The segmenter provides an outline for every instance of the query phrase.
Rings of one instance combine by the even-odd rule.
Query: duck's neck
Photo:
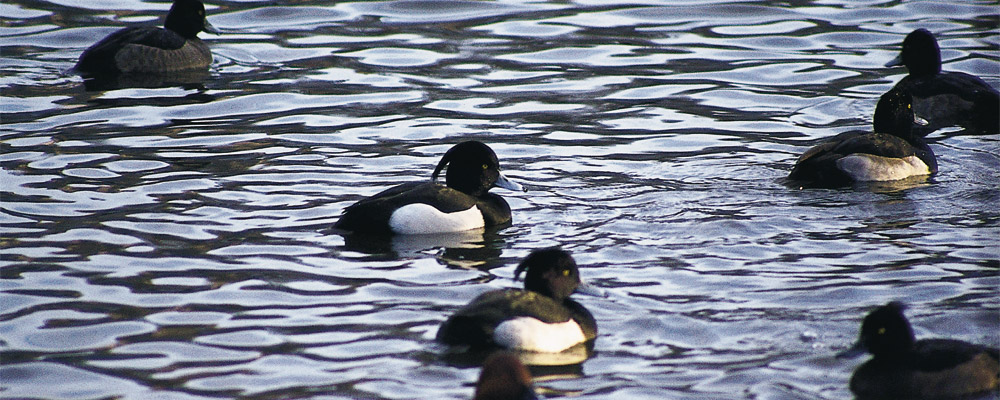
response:
[[[932,53],[925,56],[927,59],[920,63],[914,62],[907,63],[907,68],[911,76],[918,77],[926,77],[939,74],[942,70],[940,53]]]

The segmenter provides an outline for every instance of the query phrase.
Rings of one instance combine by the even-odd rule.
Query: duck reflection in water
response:
[[[390,235],[357,233],[344,235],[344,248],[349,251],[367,254],[381,259],[424,258],[429,251],[433,251],[437,260],[441,263],[455,268],[487,270],[503,265],[501,257],[505,244],[503,237],[496,234],[496,229],[480,229],[475,230],[428,235]]]
[[[538,398],[532,386],[532,379],[530,371],[514,354],[503,352],[496,352],[489,356],[483,363],[480,377],[475,390],[475,400],[534,400]]]

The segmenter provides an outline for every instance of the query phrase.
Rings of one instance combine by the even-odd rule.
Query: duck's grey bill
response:
[[[884,66],[888,67],[892,67],[901,65],[903,64],[902,55],[903,54],[901,54],[896,57],[885,64]]]
[[[578,293],[591,296],[602,297],[606,298],[608,296],[606,292],[601,289],[583,282],[581,282],[575,291],[575,293]]]
[[[527,190],[517,183],[512,181],[507,178],[502,174],[500,174],[496,182],[496,186],[507,189],[517,191],[522,191],[526,192]]]
[[[209,33],[216,34],[221,34],[225,33],[225,32],[214,26],[206,19],[205,18],[204,25],[204,31]]]
[[[854,358],[863,354],[866,352],[866,348],[862,343],[858,342],[850,348],[836,354],[836,358]]]

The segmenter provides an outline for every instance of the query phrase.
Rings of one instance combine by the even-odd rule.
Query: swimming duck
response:
[[[923,122],[913,114],[912,99],[906,92],[890,91],[881,97],[876,107],[873,120],[874,133],[859,131],[844,132],[806,151],[797,161],[788,178],[793,181],[824,187],[837,187],[860,181],[890,181],[914,176],[931,174],[937,171],[937,164],[933,152],[920,135],[913,133],[913,124]]]
[[[858,342],[855,346],[839,354],[839,358],[856,356],[866,351],[874,356],[855,370],[850,382],[850,389],[859,399],[929,399],[962,398],[997,390],[1000,371],[1000,353],[995,349],[950,339],[924,339],[917,341],[910,325],[903,313],[903,305],[897,302],[891,302],[872,311],[863,319]]]
[[[480,377],[475,390],[475,400],[537,400],[531,381],[532,377],[528,369],[515,355],[504,352],[494,352],[484,361]]]
[[[480,295],[449,317],[442,325],[437,334],[437,340],[450,345],[468,345],[475,348],[496,347],[534,352],[557,353],[579,344],[593,340],[597,333],[596,321],[588,310],[569,297],[580,285],[579,271],[573,258],[564,250],[555,247],[532,251],[515,269],[515,279],[525,271],[524,290],[512,289],[490,291]]]
[[[200,31],[219,33],[206,19],[204,7],[200,0],[175,0],[168,13],[163,28],[148,26],[127,27],[113,33],[84,51],[75,67],[78,71],[90,75],[103,75],[123,73],[165,73],[190,70],[207,69],[212,61],[212,55],[207,45],[196,37]]]
[[[467,141],[455,145],[445,153],[433,172],[431,181],[407,183],[396,186],[359,201],[345,209],[335,227],[344,231],[375,233],[417,234],[457,232],[511,223],[511,209],[501,196],[487,192],[495,186],[513,190],[523,190],[521,186],[509,180],[500,173],[498,158],[491,148],[479,141]],[[446,186],[433,182],[447,165]]]
[[[926,134],[943,127],[958,126],[988,134],[1000,134],[1000,93],[980,78],[966,73],[942,71],[942,64],[939,46],[934,36],[927,29],[917,29],[907,35],[903,42],[901,51],[898,57],[886,64],[886,66],[904,65],[910,73],[898,82],[892,90],[908,93],[913,96],[915,112],[929,121],[929,125],[922,131]]]

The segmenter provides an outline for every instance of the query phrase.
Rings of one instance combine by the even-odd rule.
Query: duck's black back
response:
[[[476,204],[476,199],[455,190],[433,182],[424,181],[401,184],[378,193],[368,198],[363,199],[345,209],[343,214],[335,225],[336,228],[356,232],[381,233],[390,233],[390,228],[388,224],[393,212],[400,207],[415,203],[434,204],[441,212],[450,213],[469,209]]]
[[[838,135],[826,142],[812,148],[808,151],[798,160],[787,178],[794,181],[811,182],[811,186],[824,187],[836,187],[850,184],[854,180],[837,166],[837,162],[845,156],[857,153],[873,155],[890,158],[900,158],[912,156],[917,156],[928,166],[929,172],[933,173],[937,171],[937,163],[932,151],[923,141],[912,143],[896,136],[878,133],[869,133],[861,131],[849,131]]]
[[[1000,352],[996,349],[991,348],[953,339],[924,339],[916,342],[906,362],[921,371],[938,371],[953,368],[967,362],[980,355],[985,354],[993,359],[995,363],[1000,363]]]
[[[505,320],[516,317],[533,317],[545,323],[559,323],[569,321],[574,316],[570,309],[549,297],[530,291],[515,289],[490,291],[482,294],[467,305],[457,311],[443,323],[436,336],[439,341],[450,344],[468,344],[472,345],[492,343],[495,327]],[[581,307],[588,316],[591,314]]]
[[[907,75],[890,91],[899,91],[911,94],[914,100],[914,113],[930,122],[927,126],[915,127],[922,136],[941,128],[952,126],[961,126],[979,133],[992,134],[1000,132],[1000,93],[978,77],[960,72],[942,72],[937,74],[925,76]]]
[[[140,45],[169,50],[177,50],[184,46],[187,40],[175,32],[161,28],[149,26],[141,27],[127,27],[113,33],[85,51],[81,56],[76,68],[81,71],[88,72],[96,72],[104,70],[111,72],[118,72],[118,67],[114,61],[117,53],[127,45]]]
[[[859,399],[960,399],[971,398],[997,390],[1000,377],[1000,355],[997,350],[961,341],[948,339],[924,339],[914,343],[913,347],[901,353],[874,357],[859,367],[852,376],[849,386]]]

